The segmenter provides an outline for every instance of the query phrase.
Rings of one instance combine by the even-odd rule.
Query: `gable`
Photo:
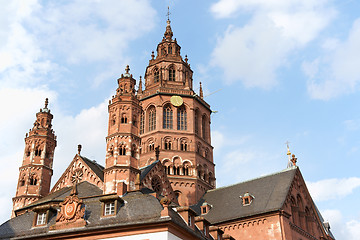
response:
[[[141,173],[140,178],[142,186],[153,190],[158,195],[167,196],[171,201],[177,203],[178,205],[178,201],[176,196],[164,170],[164,168],[160,161],[155,161],[155,162],[148,166],[141,169]]]
[[[289,214],[289,224],[292,229],[302,235],[310,234],[317,237],[329,235],[332,238],[334,238],[331,232],[324,222],[324,221],[320,213],[312,199],[310,194],[306,186],[305,182],[299,169],[297,168],[296,174],[290,186],[288,194],[285,202],[282,208],[285,212]]]
[[[103,190],[103,167],[95,162],[88,159],[77,154],[59,179],[53,187],[50,193],[57,191],[65,187],[72,186],[73,184],[72,180],[74,176],[81,182],[87,181]]]

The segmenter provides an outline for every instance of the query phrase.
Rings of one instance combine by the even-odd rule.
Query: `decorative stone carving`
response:
[[[59,204],[60,208],[60,212],[59,210],[58,212],[55,225],[51,226],[49,230],[54,230],[70,228],[82,227],[86,225],[86,221],[84,220],[85,208],[85,207],[82,200],[78,198],[77,193],[76,183],[75,183],[72,190],[69,197],[68,195],[63,202]]]

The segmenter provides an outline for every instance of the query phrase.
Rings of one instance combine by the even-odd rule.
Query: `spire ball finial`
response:
[[[46,98],[45,101],[45,108],[49,107],[48,106],[48,98]]]

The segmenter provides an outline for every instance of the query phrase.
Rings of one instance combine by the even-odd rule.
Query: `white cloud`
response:
[[[344,124],[346,129],[350,131],[356,131],[360,129],[360,119],[354,119],[352,120],[346,120],[342,123]]]
[[[360,19],[355,20],[346,40],[342,41],[333,39],[329,40],[324,43],[326,52],[318,61],[320,60],[322,68],[319,68],[315,75],[313,74],[309,74],[305,71],[309,78],[308,85],[308,93],[312,98],[326,100],[333,98],[359,90],[360,74],[360,69],[358,65],[360,61],[360,55],[358,54],[360,51]],[[311,65],[311,62],[304,62],[304,64]]]
[[[324,201],[334,199],[340,199],[345,197],[353,192],[356,188],[360,187],[360,178],[354,177],[349,178],[337,179],[328,179],[322,180],[315,182],[307,182],[307,185],[312,197],[316,201]]]
[[[289,56],[296,50],[303,47],[318,36],[321,31],[327,26],[336,14],[333,8],[325,1],[243,1],[221,0],[213,5],[211,9],[214,15],[218,17],[230,17],[238,11],[243,10],[250,11],[252,15],[249,21],[242,27],[230,25],[222,37],[219,38],[216,46],[212,54],[212,58],[211,65],[219,67],[223,69],[226,76],[226,82],[231,83],[236,81],[240,81],[247,87],[258,87],[266,89],[271,88],[277,84],[276,75],[276,70],[283,66],[286,66]]]
[[[360,235],[360,221],[355,219],[352,219],[348,221],[344,222],[344,218],[339,210],[335,209],[327,209],[322,211],[321,210],[324,220],[329,222],[330,224],[330,229],[334,235],[336,239],[357,240],[359,240],[358,239]]]

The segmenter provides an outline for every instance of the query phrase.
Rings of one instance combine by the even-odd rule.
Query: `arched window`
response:
[[[121,123],[124,123],[122,124],[127,123],[127,116],[124,114],[123,113],[121,119]]]
[[[186,109],[184,107],[177,109],[177,129],[180,130],[187,130],[187,116]]]
[[[202,118],[202,138],[205,139],[206,139],[206,115],[203,115]]]
[[[140,120],[140,134],[143,134],[144,132],[144,113],[141,113]]]
[[[187,142],[184,140],[182,140],[180,144],[180,150],[183,151],[187,151],[188,149]]]
[[[164,149],[167,150],[171,150],[171,143],[170,139],[165,139],[164,145]]]
[[[160,76],[159,70],[156,68],[154,71],[154,83],[155,83],[159,82]]]
[[[120,145],[119,150],[119,155],[126,155],[126,149],[125,145],[121,144],[123,145]]]
[[[149,146],[149,151],[154,151],[154,143],[150,143]]]
[[[155,107],[153,107],[149,109],[149,115],[148,113],[149,123],[149,131],[152,131],[156,129],[156,112]]]
[[[36,185],[37,184],[37,180],[35,176],[31,176],[30,179],[30,185]]]
[[[39,147],[35,149],[35,156],[41,156],[41,152],[42,152],[40,148],[41,147]]]
[[[199,134],[199,121],[198,123],[199,119],[199,110],[196,109],[195,112],[195,120],[194,118],[195,124],[195,133],[198,134]]]
[[[168,47],[168,54],[172,54],[172,46],[170,44]]]
[[[163,112],[163,128],[166,129],[172,129],[173,127],[173,112],[170,106],[168,105],[164,107]]]
[[[175,81],[175,70],[173,66],[172,65],[169,69],[169,81]]]

